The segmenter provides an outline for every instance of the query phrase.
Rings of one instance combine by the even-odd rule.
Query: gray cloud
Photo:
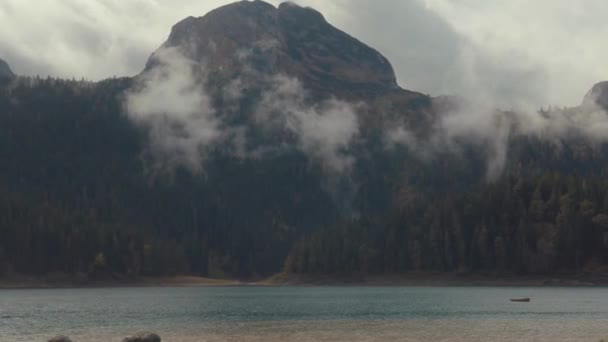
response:
[[[380,2],[363,0],[337,0],[333,5],[337,8],[329,11],[331,21],[333,15],[339,27],[377,48],[393,63],[400,83],[403,87],[420,91],[434,95],[446,94],[463,96],[478,101],[481,96],[484,102],[491,101],[501,107],[539,106],[547,102],[547,72],[540,62],[531,59],[517,51],[502,54],[477,43],[474,39],[459,32],[443,17],[429,8],[424,0],[385,0]],[[321,0],[309,0],[304,1],[323,8]]]
[[[608,11],[608,2],[601,0],[589,0],[577,3],[565,0],[540,0],[532,2],[524,0],[499,1],[451,0],[425,0],[430,9],[437,13],[454,27],[455,31],[465,36],[493,56],[500,56],[504,60],[518,60],[522,59],[531,61],[544,72],[547,78],[546,92],[549,103],[563,105],[577,105],[585,93],[594,83],[608,78],[605,62],[608,57],[608,49],[601,45],[602,37],[608,34],[608,23],[605,19],[605,15]]]
[[[3,0],[0,4],[0,58],[6,59],[17,73],[32,75],[50,75],[64,77],[84,77],[95,80],[113,76],[134,75],[141,71],[148,56],[161,45],[166,38],[172,25],[190,15],[200,15],[228,1],[138,0],[123,1],[119,0],[39,0],[34,4],[19,0]]]

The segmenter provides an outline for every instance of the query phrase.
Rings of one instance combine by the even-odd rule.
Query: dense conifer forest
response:
[[[240,160],[216,151],[203,174],[195,175],[183,169],[166,178],[147,175],[141,153],[144,136],[124,115],[120,94],[130,86],[130,79],[112,79],[98,83],[21,77],[3,85],[0,96],[0,269],[3,275],[63,273],[95,276],[113,274],[124,276],[190,274],[218,277],[247,277],[268,275],[282,271],[313,274],[392,274],[413,271],[491,271],[518,274],[547,274],[560,271],[581,271],[608,263],[608,183],[605,177],[606,156],[589,148],[577,153],[571,145],[555,153],[552,146],[530,138],[515,141],[505,173],[491,183],[483,178],[484,166],[471,147],[470,157],[446,155],[424,163],[408,155],[407,150],[369,153],[358,162],[348,183],[330,185],[322,171],[297,152],[259,160]],[[365,149],[374,150],[373,138],[368,139]]]

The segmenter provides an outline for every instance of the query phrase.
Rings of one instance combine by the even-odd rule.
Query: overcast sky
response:
[[[534,0],[299,0],[299,4],[313,7],[321,11],[332,24],[376,48],[392,61],[402,87],[434,95],[452,94],[489,99],[502,106],[537,106],[541,104],[576,105],[593,84],[601,80],[608,80],[608,47],[605,43],[608,32],[608,0]],[[142,69],[147,58],[167,37],[173,24],[188,16],[201,16],[214,8],[232,2],[223,0],[35,0],[0,0],[0,57],[8,62],[16,73],[93,79],[136,74]]]

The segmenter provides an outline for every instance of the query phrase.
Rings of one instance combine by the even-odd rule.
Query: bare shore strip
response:
[[[563,274],[543,277],[537,276],[529,276],[459,273],[409,273],[409,274],[386,276],[307,276],[283,274],[278,274],[265,279],[254,280],[218,279],[190,276],[124,278],[118,277],[99,280],[64,275],[60,276],[35,277],[17,276],[5,278],[0,278],[0,289],[34,289],[57,288],[98,288],[127,287],[214,287],[237,286],[608,286],[608,274]]]
[[[44,277],[17,276],[6,278],[0,278],[0,289],[36,289],[69,288],[101,288],[124,287],[192,287],[215,286],[239,286],[245,284],[237,280],[223,279],[216,279],[192,276],[151,277],[125,278],[118,277],[114,278],[94,279],[88,279],[83,277],[67,276],[54,276]]]

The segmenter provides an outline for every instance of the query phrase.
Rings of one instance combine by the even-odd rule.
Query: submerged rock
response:
[[[57,336],[48,340],[48,342],[72,342],[72,341],[69,337],[65,336]]]
[[[161,342],[161,340],[160,336],[154,333],[144,332],[140,332],[140,333],[127,337],[123,339],[123,342]]]

